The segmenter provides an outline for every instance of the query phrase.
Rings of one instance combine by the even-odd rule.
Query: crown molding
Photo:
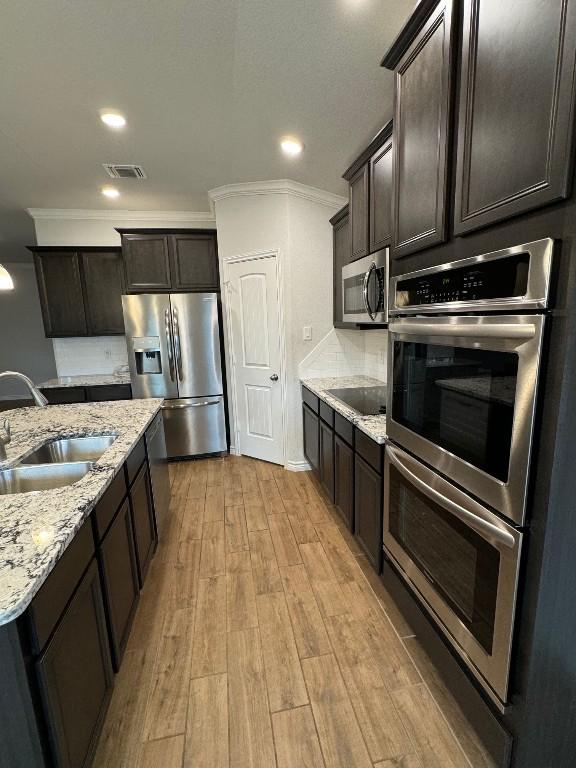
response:
[[[213,211],[200,212],[182,211],[145,211],[115,210],[80,209],[57,209],[27,208],[27,213],[35,220],[55,220],[101,220],[118,222],[119,221],[136,221],[181,222],[196,223],[200,222],[215,223],[215,217]]]
[[[213,203],[228,198],[242,196],[269,195],[289,195],[309,200],[333,208],[340,208],[348,202],[346,198],[315,187],[309,186],[287,179],[278,180],[238,183],[218,187],[209,191],[208,195]]]

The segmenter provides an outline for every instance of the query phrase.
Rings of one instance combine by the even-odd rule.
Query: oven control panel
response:
[[[465,267],[439,268],[438,272],[429,273],[421,277],[416,276],[397,281],[395,307],[401,307],[489,300],[522,296],[526,292],[529,266],[529,258],[527,254],[519,254],[509,258],[481,263]]]

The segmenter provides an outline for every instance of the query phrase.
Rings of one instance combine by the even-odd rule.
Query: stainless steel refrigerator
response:
[[[168,458],[219,453],[227,450],[217,293],[127,295],[122,297],[126,337],[133,395],[134,398],[164,397],[163,413]]]

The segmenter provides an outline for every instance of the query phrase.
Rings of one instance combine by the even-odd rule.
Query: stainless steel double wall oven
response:
[[[447,637],[498,706],[506,705],[519,570],[524,531],[532,444],[554,242],[547,239],[393,278],[390,283],[389,368],[392,380],[388,387],[387,432],[391,442],[386,449],[385,478],[384,549],[407,582],[416,590]]]

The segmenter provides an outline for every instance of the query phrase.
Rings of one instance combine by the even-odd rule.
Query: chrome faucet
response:
[[[14,378],[24,382],[28,388],[37,406],[44,407],[48,405],[48,401],[42,393],[37,388],[29,377],[19,372],[11,371],[7,371],[0,373],[0,379],[9,378]]]
[[[10,371],[0,372],[0,379],[7,378],[14,378],[23,381],[28,388],[33,398],[36,405],[40,407],[45,407],[49,402],[42,393],[37,388],[29,377],[19,372]],[[11,434],[9,421],[5,419],[2,425],[2,430],[3,434],[0,434],[0,464],[4,463],[7,458],[6,450],[5,446],[11,441]]]

